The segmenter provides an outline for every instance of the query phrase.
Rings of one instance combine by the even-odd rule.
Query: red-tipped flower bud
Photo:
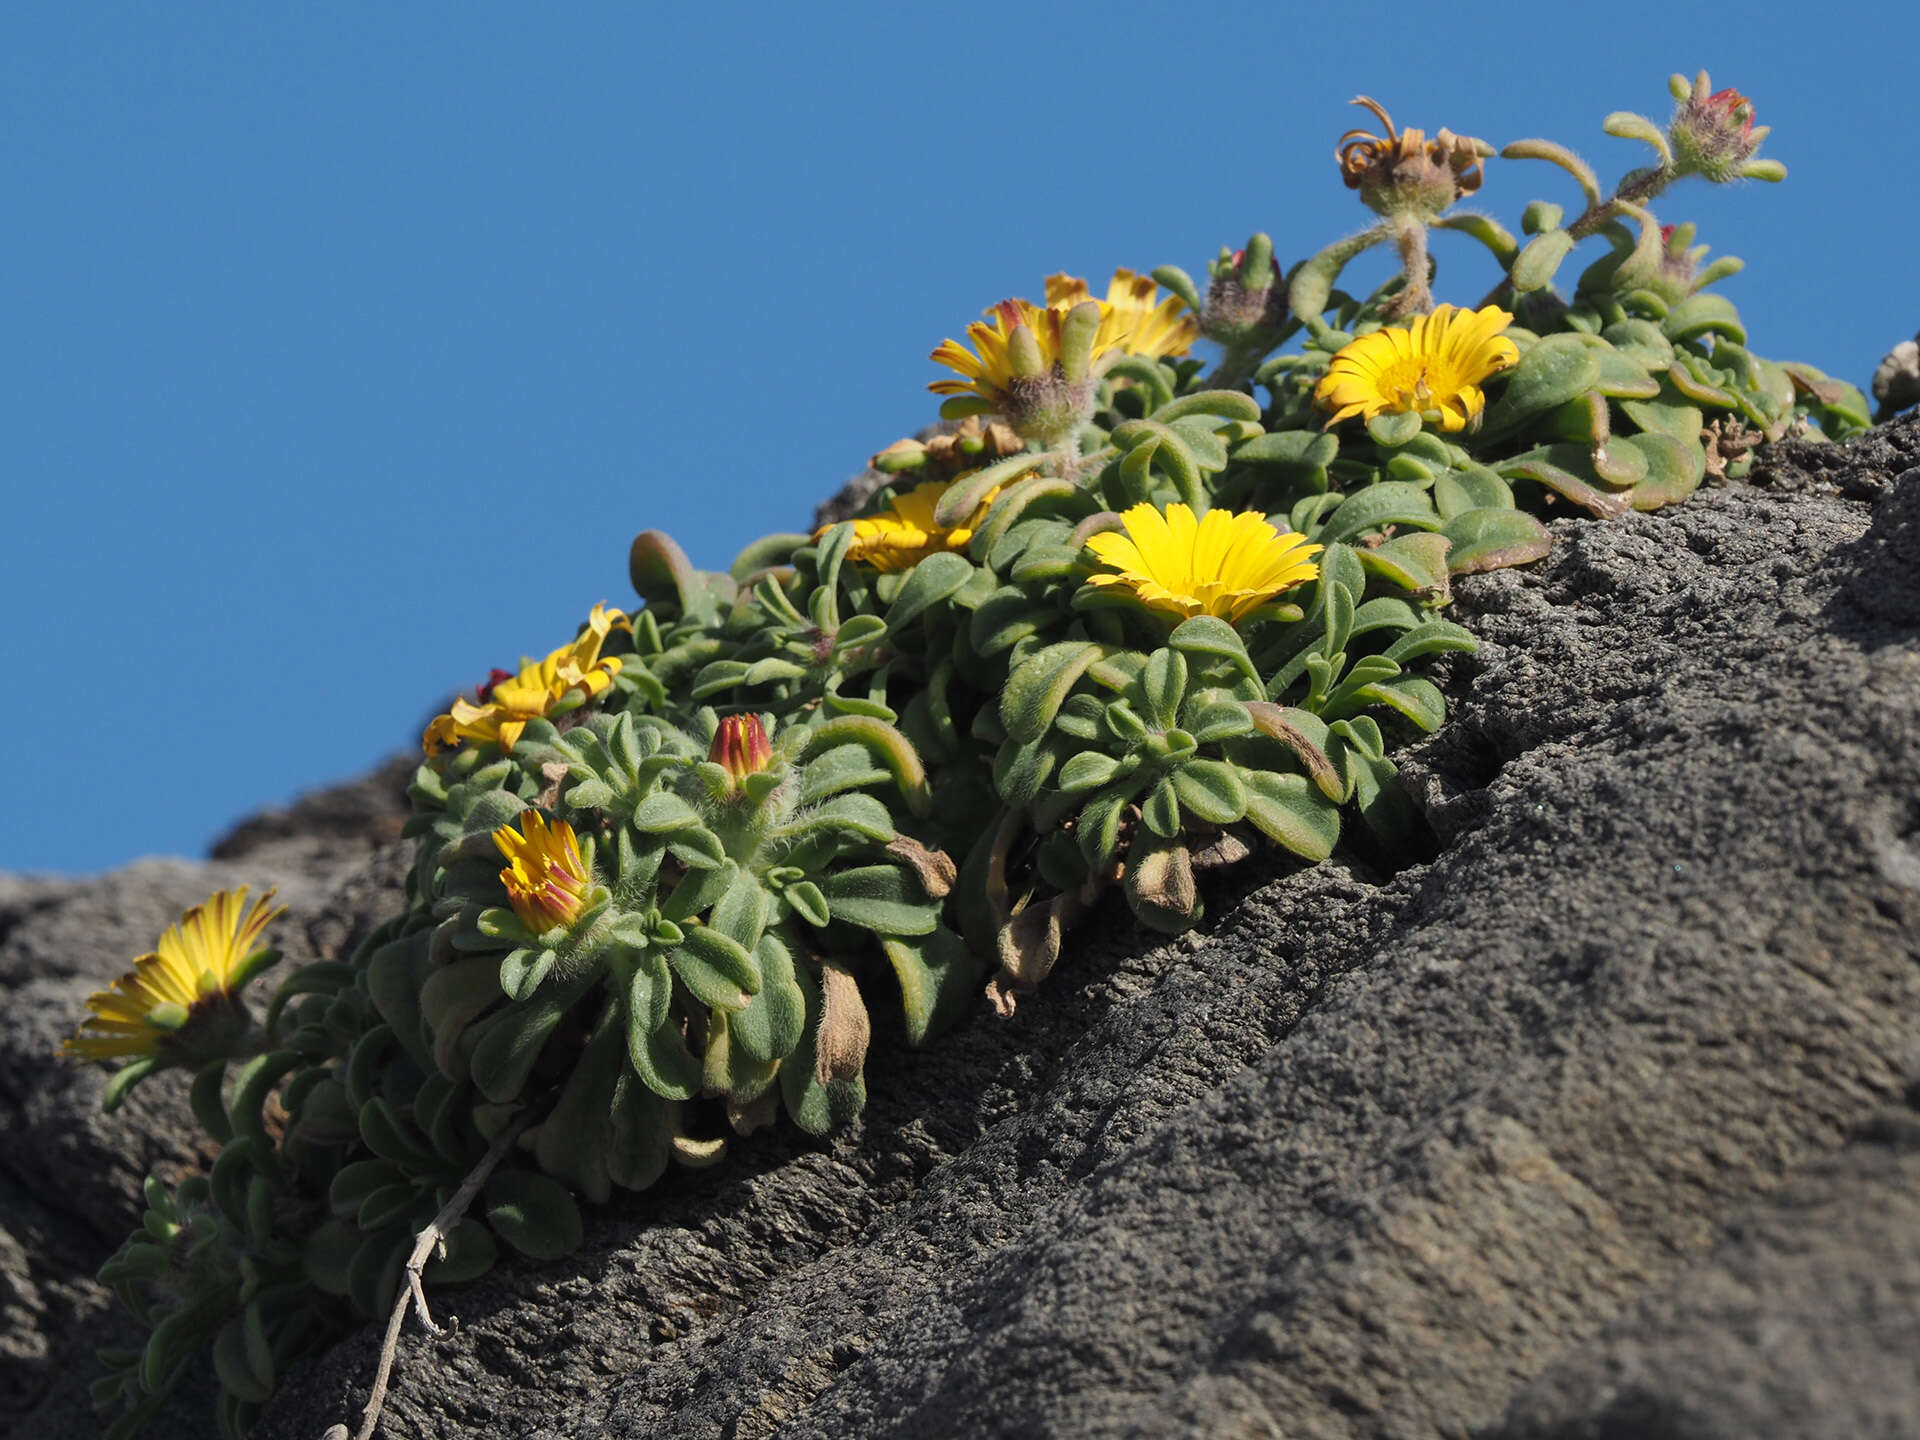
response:
[[[1748,169],[1769,127],[1754,127],[1754,103],[1732,87],[1710,92],[1707,74],[1702,70],[1689,88],[1676,76],[1675,93],[1681,97],[1667,132],[1677,172],[1697,175],[1719,184],[1739,178],[1778,179],[1770,170]],[[1774,161],[1761,163],[1781,170]]]
[[[707,758],[725,769],[736,788],[750,775],[766,770],[772,764],[772,748],[764,725],[756,714],[741,714],[722,717]]]
[[[1261,233],[1253,237],[1248,248],[1232,251],[1230,259],[1223,248],[1221,259],[1210,264],[1210,283],[1202,316],[1202,331],[1207,337],[1229,347],[1263,330],[1277,330],[1287,322],[1286,290],[1282,268],[1272,251],[1270,238]]]

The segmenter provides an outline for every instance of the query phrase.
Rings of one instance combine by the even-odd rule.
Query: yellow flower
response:
[[[1121,268],[1115,271],[1105,300],[1128,329],[1118,348],[1125,353],[1155,358],[1185,355],[1201,334],[1197,318],[1185,313],[1185,302],[1171,293],[1156,302],[1158,287],[1152,277]],[[1087,281],[1063,273],[1046,278],[1046,299],[1049,309],[1065,311],[1090,298]]]
[[[479,705],[457,697],[448,713],[434,718],[423,735],[423,745],[429,755],[460,741],[493,742],[510,751],[530,720],[549,715],[576,691],[588,700],[605,690],[622,667],[618,657],[601,657],[600,651],[611,629],[629,627],[624,613],[595,605],[586,628],[576,639],[537,662],[526,661],[517,675],[506,676],[501,672],[478,693]]]
[[[967,328],[978,355],[952,339],[944,340],[929,357],[966,378],[930,382],[928,388],[937,395],[975,395],[986,407],[1017,417],[1026,406],[1016,389],[1017,382],[1050,377],[1063,360],[1062,326],[1072,308],[1037,307],[1025,300],[1005,300],[986,313],[993,323],[975,322]],[[1122,349],[1128,333],[1126,318],[1110,303],[1092,302],[1099,306],[1099,323],[1093,339],[1089,364],[1096,364],[1102,355]]]
[[[963,552],[1001,487],[990,490],[962,525],[950,528],[939,525],[934,517],[935,508],[955,482],[930,481],[919,484],[910,491],[893,495],[888,509],[879,514],[853,519],[854,539],[847,556],[883,572],[908,570],[926,556],[943,551]]]
[[[536,810],[522,812],[519,831],[509,824],[492,831],[492,840],[510,864],[498,876],[508,893],[513,912],[537,935],[559,926],[570,926],[580,917],[592,885],[572,827],[564,821],[547,822]]]
[[[1122,513],[1125,535],[1111,531],[1094,535],[1087,543],[1099,559],[1120,573],[1091,575],[1087,584],[1126,587],[1151,608],[1186,618],[1206,614],[1237,622],[1283,590],[1318,577],[1318,565],[1312,558],[1324,548],[1293,532],[1282,533],[1257,512],[1233,513],[1214,510],[1199,518],[1183,503],[1170,504],[1164,513],[1144,502]]]
[[[92,1014],[62,1046],[62,1053],[83,1061],[113,1059],[156,1059],[197,1012],[203,1016],[221,1005],[237,1013],[235,994],[258,969],[256,943],[268,925],[286,910],[269,906],[275,892],[270,890],[246,911],[247,886],[220,892],[187,911],[178,924],[164,931],[154,952],[135,958],[132,970],[85,1002]]]
[[[1327,427],[1357,414],[1367,420],[1384,413],[1415,412],[1437,420],[1445,431],[1460,431],[1481,414],[1486,401],[1479,382],[1518,361],[1515,343],[1500,334],[1514,317],[1495,305],[1473,312],[1444,304],[1409,325],[1378,330],[1353,341],[1334,356],[1329,371],[1316,386],[1315,400],[1333,413]]]

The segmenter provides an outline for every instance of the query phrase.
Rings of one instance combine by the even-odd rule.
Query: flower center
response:
[[[1422,411],[1435,406],[1435,392],[1450,392],[1458,386],[1448,383],[1449,377],[1432,374],[1433,356],[1409,356],[1395,359],[1379,375],[1379,390],[1390,402],[1390,409]]]

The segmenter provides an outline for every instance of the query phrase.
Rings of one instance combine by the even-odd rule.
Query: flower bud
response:
[[[1273,255],[1270,238],[1263,234],[1254,235],[1246,249],[1221,253],[1221,258],[1209,266],[1211,278],[1201,323],[1204,336],[1226,346],[1265,330],[1278,330],[1287,319],[1286,289],[1278,259]]]
[[[1710,93],[1707,72],[1701,70],[1679,103],[1667,131],[1677,174],[1697,174],[1717,184],[1741,178],[1743,167],[1752,161],[1769,127],[1754,127],[1754,103],[1732,87]]]
[[[869,459],[869,467],[889,475],[922,468],[926,462],[926,445],[916,438],[909,437],[897,440]]]
[[[739,714],[723,717],[709,750],[708,759],[726,771],[736,790],[748,776],[768,769],[772,762],[772,749],[765,727],[757,714]]]
[[[1110,356],[1118,356],[1129,333],[1129,322],[1113,304],[1089,300],[1067,308],[1039,307],[1022,300],[1007,300],[988,311],[993,323],[976,323],[967,330],[978,353],[948,339],[930,357],[966,378],[933,382],[928,389],[951,398],[941,405],[943,418],[955,419],[974,414],[997,413],[1018,436],[1047,448],[1064,445],[1091,414],[1095,403],[1094,379]]]

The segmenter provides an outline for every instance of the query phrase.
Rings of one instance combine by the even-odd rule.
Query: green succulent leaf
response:
[[[786,901],[799,916],[814,927],[823,927],[828,924],[831,917],[824,894],[814,882],[804,880],[786,886],[782,893]]]
[[[1163,648],[1152,652],[1141,678],[1149,712],[1154,724],[1163,730],[1176,725],[1187,687],[1188,669],[1184,656],[1177,649]]]
[[[1423,421],[1418,413],[1409,411],[1383,413],[1366,419],[1365,426],[1369,437],[1383,449],[1396,449],[1414,440],[1422,431]]]
[[[1170,781],[1181,808],[1209,824],[1226,825],[1240,820],[1246,813],[1248,794],[1235,768],[1223,761],[1195,758],[1171,773]]]
[[[531,999],[509,1007],[468,1028],[466,1035],[474,1040],[469,1066],[474,1083],[488,1100],[501,1104],[518,1100],[542,1048],[569,1007],[584,991],[588,982],[584,981],[544,986]]]
[[[1098,751],[1082,751],[1069,759],[1060,769],[1056,784],[1061,791],[1072,793],[1097,788],[1112,779],[1120,764],[1119,760]]]
[[[771,897],[751,875],[743,874],[713,907],[707,923],[713,931],[734,941],[748,951],[753,951],[759,944],[768,922],[771,909]],[[846,800],[870,799],[870,797],[842,797]],[[873,804],[885,815],[884,809],[874,800]],[[890,823],[885,838],[892,839]]]
[[[1521,357],[1511,373],[1503,396],[1486,414],[1485,429],[1498,432],[1531,416],[1555,409],[1595,386],[1601,377],[1601,360],[1584,338],[1576,335],[1551,335],[1538,340]]]
[[[499,987],[510,1000],[523,1001],[530,997],[552,971],[557,961],[555,950],[522,947],[514,950],[501,960],[499,967]]]
[[[666,1169],[672,1153],[672,1135],[666,1100],[633,1070],[623,1070],[615,1079],[611,1107],[606,1162],[607,1173],[613,1183],[634,1190],[645,1189],[659,1179]]]
[[[830,875],[819,886],[833,920],[872,930],[881,935],[916,936],[930,933],[938,923],[939,904],[928,902],[918,884],[894,865],[874,865],[845,869]]]
[[[700,1002],[717,1009],[738,1011],[746,1008],[752,996],[761,990],[761,976],[751,953],[737,941],[708,926],[688,926],[681,944],[670,952],[668,959],[675,973]]]
[[[975,1001],[985,969],[960,938],[945,928],[938,928],[919,938],[884,937],[882,945],[900,986],[908,1043],[918,1046],[964,1017]]]
[[[1450,543],[1448,561],[1450,573],[1457,575],[1474,574],[1531,562],[1544,556],[1552,544],[1546,528],[1535,516],[1509,508],[1481,508],[1464,511],[1450,518],[1443,531]]]
[[[1575,237],[1565,229],[1549,228],[1540,232],[1520,251],[1509,272],[1514,291],[1519,294],[1545,289],[1551,285],[1557,269],[1574,247]]]
[[[912,744],[902,732],[890,724],[867,716],[843,715],[819,724],[809,733],[807,753],[851,743],[862,745],[873,760],[886,767],[911,813],[924,817],[931,807],[931,795],[923,762]]]
[[[534,1155],[543,1171],[572,1185],[592,1203],[603,1204],[610,1198],[612,1181],[608,1171],[608,1124],[616,1081],[626,1067],[626,1030],[618,1003],[610,1006],[574,1065],[555,1106],[534,1132]]]
[[[482,1204],[484,1217],[496,1236],[527,1257],[537,1260],[560,1259],[577,1248],[585,1235],[580,1214],[565,1186],[550,1177],[525,1171],[508,1170],[496,1173],[486,1184]]]
[[[738,866],[729,859],[712,868],[689,871],[678,883],[661,908],[661,913],[664,918],[677,924],[703,913],[719,902],[737,882],[739,874]]]
[[[1008,738],[996,753],[993,770],[994,788],[1004,803],[1014,807],[1025,807],[1033,802],[1054,770],[1059,758],[1058,748],[1044,738],[1023,744]]]
[[[1431,497],[1423,487],[1408,482],[1384,481],[1358,491],[1343,501],[1314,535],[1324,545],[1355,540],[1390,527],[1439,528],[1440,522]]]
[[[688,1100],[699,1094],[702,1083],[701,1066],[688,1049],[679,1027],[672,1022],[648,1029],[637,1017],[638,1012],[630,1007],[628,1015],[627,1042],[629,1063],[651,1092],[670,1100]]]
[[[1248,794],[1247,819],[1267,837],[1302,859],[1314,864],[1331,854],[1339,836],[1340,814],[1338,805],[1320,792],[1306,776],[1251,770],[1241,772]]]
[[[887,807],[871,795],[854,793],[840,795],[817,806],[801,811],[795,819],[778,832],[783,839],[798,840],[823,831],[843,833],[878,844],[885,844],[894,838],[895,830]]]
[[[891,771],[876,765],[866,746],[848,743],[833,746],[816,755],[801,771],[799,800],[802,805],[810,805],[847,790],[867,788],[891,780]]]
[[[1258,680],[1258,676],[1247,653],[1245,642],[1233,626],[1223,619],[1209,615],[1198,615],[1186,619],[1174,629],[1168,638],[1169,647],[1189,655],[1225,660],[1250,679]]]
[[[1090,665],[1102,656],[1103,647],[1091,641],[1066,641],[1045,647],[1019,665],[1010,676],[1001,697],[1000,716],[1010,738],[1021,742],[1037,740],[1047,731],[1069,690]]]
[[[1738,344],[1746,344],[1747,333],[1736,308],[1722,295],[1715,293],[1695,293],[1671,308],[1661,328],[1671,341],[1684,341],[1711,334],[1722,336]]]
[[[684,830],[701,825],[700,815],[687,801],[671,791],[656,790],[646,796],[635,809],[632,816],[632,823],[635,829],[643,833],[662,834]]]
[[[779,935],[771,931],[761,936],[755,952],[762,978],[762,988],[745,1009],[732,1015],[727,1022],[732,1043],[754,1060],[768,1064],[791,1056],[800,1041],[805,1021],[805,1002],[791,950]]]
[[[1142,806],[1142,823],[1155,834],[1167,839],[1174,839],[1180,834],[1181,820],[1179,792],[1171,778],[1164,778],[1151,790]]]
[[[965,586],[974,574],[974,566],[963,556],[949,552],[938,552],[927,556],[912,568],[884,617],[888,632],[899,634],[930,608],[946,600]]]

